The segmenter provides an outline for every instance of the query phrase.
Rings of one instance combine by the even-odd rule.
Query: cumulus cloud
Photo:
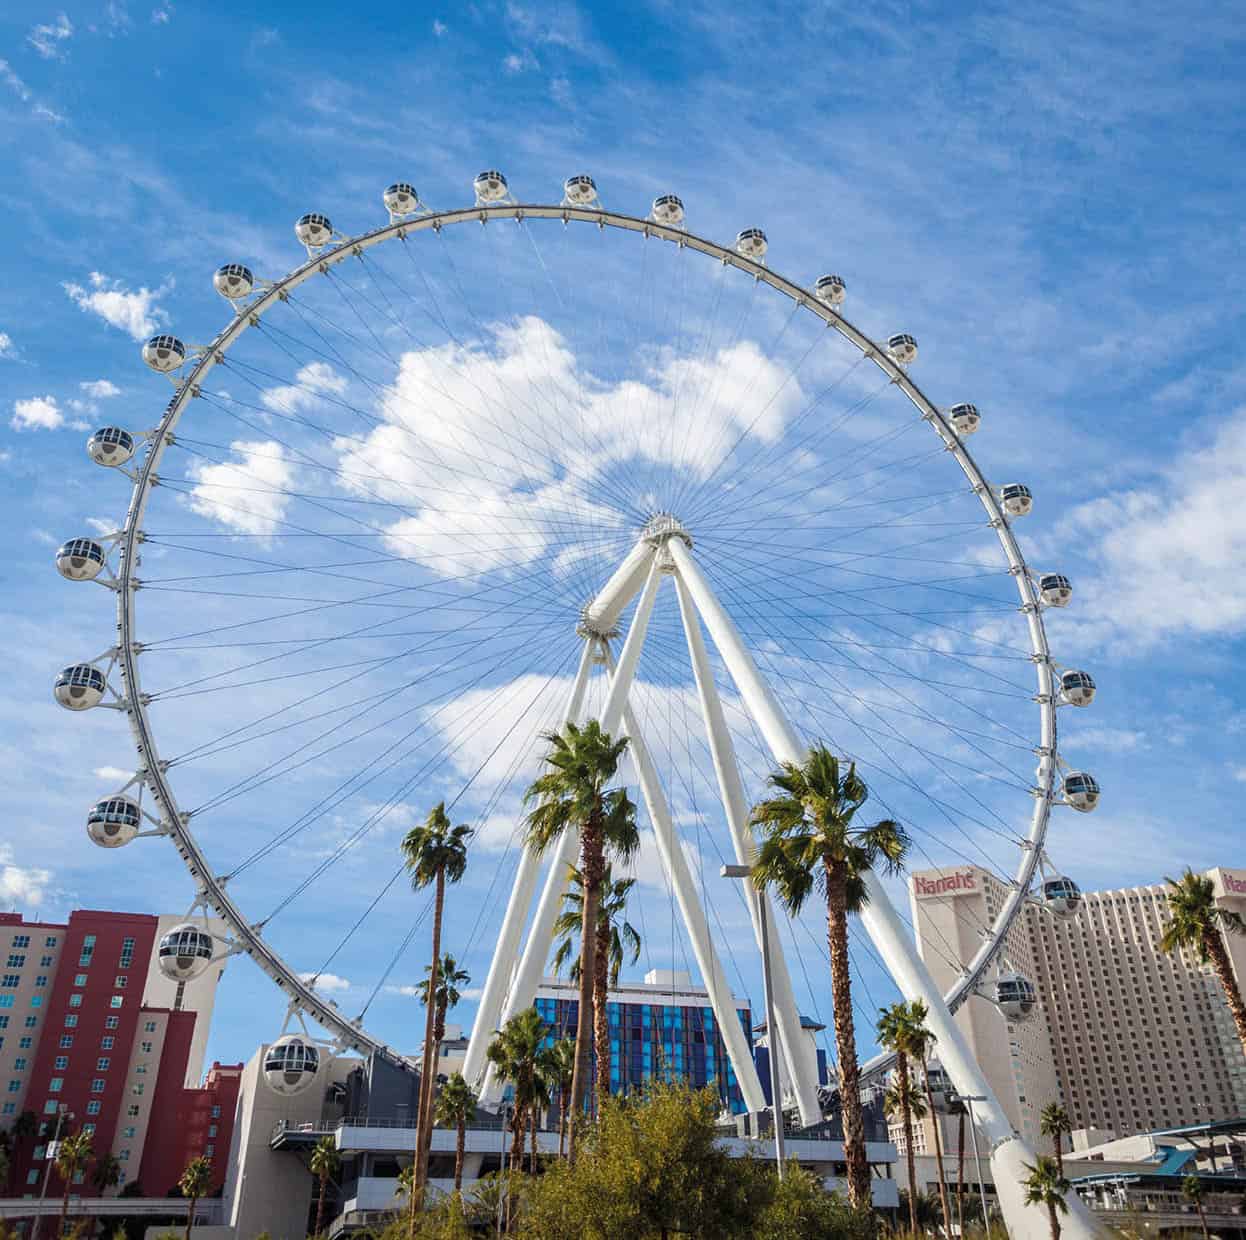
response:
[[[265,390],[260,397],[265,407],[277,413],[292,414],[302,411],[317,404],[323,394],[339,396],[345,392],[348,386],[346,379],[338,374],[330,364],[323,362],[314,362],[302,367],[296,374],[295,384],[283,385]]]
[[[160,25],[169,24],[172,14],[172,5],[167,4],[153,9],[151,15],[151,19],[152,24]]]
[[[50,430],[59,428],[64,422],[64,415],[53,396],[45,395],[16,400],[13,407],[14,411],[10,424],[17,431],[44,429]]]
[[[0,844],[0,906],[8,908],[23,906],[30,908],[41,905],[52,876],[50,871],[42,868],[21,866],[14,862],[11,846]]]
[[[143,286],[136,290],[127,289],[121,281],[112,279],[100,272],[91,272],[88,281],[89,287],[71,282],[63,283],[66,293],[82,310],[96,315],[112,326],[124,331],[136,340],[144,340],[169,321],[167,314],[158,303],[158,299],[168,293],[172,287],[171,281],[154,290]]]
[[[66,53],[61,45],[72,36],[74,29],[66,14],[61,12],[53,22],[35,25],[27,34],[27,43],[44,59],[63,59]]]
[[[305,983],[312,983],[316,990],[325,993],[341,993],[349,990],[352,984],[349,980],[332,973],[315,974],[310,972],[299,973],[300,979]]]
[[[229,448],[237,460],[211,464],[195,463],[187,472],[195,484],[189,502],[195,512],[239,532],[271,538],[285,515],[295,471],[289,463],[282,445],[272,441],[234,441]]]
[[[79,384],[81,390],[94,399],[104,399],[119,396],[122,390],[108,379],[98,379],[89,381],[84,381]]]
[[[110,765],[94,768],[93,774],[100,779],[112,783],[124,783],[132,777],[133,772]]]
[[[12,358],[16,356],[16,348],[9,334],[5,332],[0,331],[0,358]]]

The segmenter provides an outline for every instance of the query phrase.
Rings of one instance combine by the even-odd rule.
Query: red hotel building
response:
[[[216,962],[190,983],[173,981],[159,971],[155,949],[161,935],[182,918],[95,911],[75,911],[66,924],[25,922],[19,914],[0,913],[0,958],[6,963],[0,979],[0,1128],[9,1128],[19,1113],[30,1110],[39,1122],[38,1134],[15,1149],[9,1184],[14,1195],[37,1196],[43,1180],[45,1148],[62,1106],[71,1117],[63,1131],[90,1130],[96,1152],[111,1151],[120,1162],[123,1184],[137,1180],[145,1195],[166,1196],[191,1158],[203,1154],[213,1160],[217,1187],[223,1181],[242,1065],[214,1065],[201,1084],[202,1064],[215,993],[224,965]],[[59,1195],[63,1188],[54,1166],[47,1192]]]

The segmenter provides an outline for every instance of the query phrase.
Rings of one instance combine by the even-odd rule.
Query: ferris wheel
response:
[[[201,345],[161,333],[142,346],[143,362],[174,385],[164,412],[90,435],[89,457],[130,481],[129,504],[113,532],[69,539],[55,557],[61,576],[115,593],[118,631],[107,651],[61,671],[54,696],[67,709],[113,708],[126,716],[137,754],[133,777],[87,812],[88,836],[106,849],[167,836],[192,875],[195,904],[159,949],[162,968],[189,977],[225,952],[249,955],[335,1047],[401,1058],[397,1031],[368,1017],[419,929],[394,847],[398,825],[440,798],[477,827],[476,924],[459,951],[492,954],[476,1032],[530,1001],[548,959],[548,924],[562,897],[557,862],[524,853],[519,802],[539,763],[542,734],[577,716],[625,728],[658,861],[649,887],[671,907],[670,961],[689,960],[713,991],[737,962],[723,925],[750,915],[718,873],[720,860],[751,856],[745,810],[774,766],[818,739],[857,762],[878,811],[908,828],[912,868],[975,864],[1009,888],[939,1009],[981,996],[1020,1020],[1035,1006],[1032,982],[1006,967],[1002,943],[1027,900],[1068,917],[1081,895],[1046,852],[1052,810],[1093,811],[1101,793],[1093,776],[1066,763],[1057,746],[1057,711],[1091,705],[1094,678],[1051,652],[1043,617],[1073,598],[1065,575],[1028,566],[1014,528],[1035,506],[1028,485],[981,470],[966,443],[992,421],[960,392],[937,404],[913,382],[918,342],[887,324],[868,332],[845,317],[847,281],[836,273],[799,283],[778,273],[763,229],[747,226],[727,245],[701,237],[679,196],[660,194],[643,216],[606,206],[591,176],[571,176],[556,203],[520,204],[499,170],[476,176],[472,205],[434,211],[404,182],[383,191],[384,223],[349,235],[315,211],[294,225],[305,259],[271,280],[230,261],[211,280],[234,314]],[[921,991],[912,935],[881,887],[855,946],[861,965]],[[268,1077],[285,1091],[309,1085],[321,1066],[315,1038],[304,1032],[281,1040]],[[817,933],[792,918],[780,933],[804,977],[800,1004],[823,1002]],[[358,1013],[342,1011],[320,983],[343,964],[370,976]],[[802,1119],[816,1119],[817,1096],[794,1044],[782,1047]],[[797,1011],[796,985],[783,965],[788,1019]]]

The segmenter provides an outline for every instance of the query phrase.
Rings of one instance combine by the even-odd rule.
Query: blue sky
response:
[[[1093,672],[1100,698],[1066,728],[1067,757],[1100,777],[1105,801],[1094,817],[1054,816],[1052,857],[1088,887],[1151,881],[1181,865],[1239,864],[1246,730],[1243,674],[1246,430],[1240,305],[1243,34],[1224,6],[1106,6],[765,5],[470,5],[400,19],[309,4],[246,16],[218,5],[13,5],[0,16],[0,209],[8,240],[0,299],[0,467],[12,544],[3,609],[17,652],[0,721],[0,746],[24,811],[0,837],[0,902],[57,917],[73,906],[181,909],[191,892],[171,849],[152,843],[105,855],[84,840],[81,814],[130,758],[116,716],[73,718],[50,702],[50,679],[61,666],[104,649],[113,628],[105,591],[63,583],[50,564],[57,542],[124,513],[126,485],[86,459],[84,425],[152,426],[171,390],[140,365],[136,340],[167,324],[192,343],[209,340],[229,313],[209,285],[213,268],[235,258],[272,277],[301,260],[290,226],[304,210],[323,210],[348,234],[383,223],[378,194],[393,179],[410,179],[434,206],[465,204],[481,167],[503,168],[521,201],[555,200],[564,176],[591,171],[607,205],[642,215],[656,193],[681,193],[694,231],[726,242],[748,224],[767,229],[772,265],[802,281],[835,269],[849,282],[848,315],[875,336],[910,330],[922,344],[914,376],[939,404],[974,399],[986,416],[973,450],[992,480],[1029,482],[1037,508],[1021,529],[1032,565],[1068,572],[1078,596],[1049,626],[1058,659]],[[664,324],[725,345],[691,276],[670,304],[610,302],[608,290],[630,278],[660,279],[619,247],[604,255],[598,283],[565,300],[532,282],[533,255],[493,232],[454,258],[468,285],[455,334],[508,357],[490,325],[535,312],[564,332],[577,304],[622,315],[621,341],[649,351]],[[424,808],[423,786],[387,817],[389,836],[355,850],[284,921],[281,944],[297,966],[315,970],[390,862],[399,822]],[[211,1053],[240,1059],[281,1020],[279,1000],[256,971],[241,963],[228,971]],[[512,857],[500,832],[470,878],[449,927],[478,984]],[[389,914],[331,965],[343,1008],[359,1008],[419,908],[398,887]],[[280,553],[281,538],[261,525],[243,528],[205,500],[215,447],[181,469],[180,514]],[[294,886],[308,857],[327,855],[370,811],[361,798],[299,853],[265,861],[250,895]],[[281,797],[254,788],[219,829],[223,857],[241,857],[250,829],[280,829]],[[221,699],[203,697],[163,714],[168,737],[198,742],[221,732]],[[575,366],[617,386],[630,373],[605,329],[579,340]],[[400,992],[382,990],[368,1016],[395,1043],[414,1046],[413,1007]],[[785,367],[797,343],[763,307],[740,337]],[[653,964],[681,963],[681,949],[659,927],[670,902],[655,878],[648,897]],[[477,751],[451,729],[457,760],[436,770],[427,792],[453,796]],[[583,281],[575,250],[555,239],[539,252],[555,284]],[[421,929],[386,985],[409,983],[424,954]],[[738,907],[720,896],[724,937],[743,945]],[[688,843],[716,874],[712,822]],[[170,600],[166,636],[195,608],[224,604]],[[830,1012],[811,940],[809,998]],[[355,462],[365,474],[385,453],[369,439]],[[488,798],[476,787],[463,811],[488,819]],[[267,387],[265,436],[285,408]],[[756,988],[755,971],[741,946],[740,985]],[[220,437],[204,412],[204,443],[238,446]],[[694,787],[676,809],[697,820]],[[242,462],[254,472],[273,460],[258,451]],[[244,395],[234,374],[223,402]]]

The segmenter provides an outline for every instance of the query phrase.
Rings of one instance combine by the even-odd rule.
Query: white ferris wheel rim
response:
[[[295,287],[382,242],[464,223],[533,219],[594,224],[671,242],[741,270],[823,320],[883,372],[931,426],[969,480],[995,530],[1026,615],[1031,659],[1035,667],[1039,716],[1038,763],[1029,828],[1019,845],[1019,858],[1009,891],[989,928],[981,929],[981,945],[943,998],[952,1011],[973,994],[1002,950],[1007,932],[1020,913],[1041,866],[1057,773],[1056,722],[1057,691],[1040,594],[999,498],[942,411],[921,390],[885,348],[810,291],[759,261],[679,227],[599,207],[508,203],[467,207],[404,218],[356,236],[332,241],[246,303],[209,344],[190,354],[193,362],[156,427],[146,434],[150,444],[137,468],[124,524],[117,536],[120,552],[116,579],[118,643],[114,653],[124,686],[122,701],[140,761],[134,780],[153,795],[164,830],[172,839],[197,888],[197,903],[209,907],[225,921],[235,938],[231,951],[247,953],[288,998],[291,1012],[308,1016],[333,1035],[338,1051],[374,1052],[394,1062],[417,1066],[415,1058],[403,1055],[320,995],[263,937],[263,923],[250,923],[211,867],[166,775],[141,686],[135,598],[141,581],[132,572],[150,494],[159,483],[158,467],[189,402],[198,395],[202,381],[240,338]],[[883,1054],[862,1065],[866,1077],[888,1069],[894,1057]]]

